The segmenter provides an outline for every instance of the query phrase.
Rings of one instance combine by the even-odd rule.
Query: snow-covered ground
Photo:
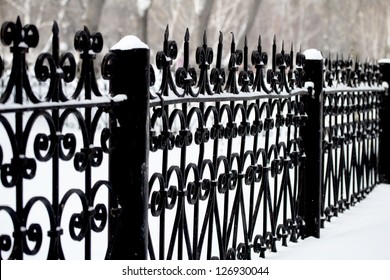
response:
[[[321,239],[308,238],[297,243],[288,242],[288,247],[284,247],[278,242],[278,253],[266,252],[266,260],[284,260],[288,259],[299,260],[348,259],[352,260],[365,259],[383,259],[390,260],[390,243],[388,239],[390,235],[390,185],[379,185],[362,201],[336,218],[333,218],[331,223],[325,223],[325,229],[321,229]],[[64,212],[62,223],[64,230],[62,242],[66,259],[84,259],[83,249],[84,243],[71,240],[68,231],[68,223],[70,215],[82,211],[80,202],[76,198],[70,199]],[[25,202],[33,196],[41,195],[51,199],[51,176],[47,175],[51,168],[51,161],[44,163],[38,162],[37,173],[33,181],[25,180]],[[60,198],[62,198],[65,192],[72,188],[82,188],[84,180],[83,173],[76,172],[73,167],[73,161],[59,163],[61,167],[60,178]],[[103,259],[107,243],[106,230],[99,234],[92,233],[93,248],[92,259]],[[35,222],[41,224],[44,232],[50,228],[46,211],[38,206],[29,217],[28,224]],[[15,208],[15,188],[8,189],[0,186],[0,205],[8,205]],[[0,234],[8,234],[12,237],[12,223],[5,213],[0,213]],[[107,179],[107,156],[104,157],[101,170],[93,170],[94,182],[99,179]],[[37,133],[49,133],[47,125],[42,119],[34,125],[30,142]],[[151,173],[161,169],[159,154],[155,152],[151,157]],[[41,251],[35,258],[42,259],[47,258],[48,238],[44,238]],[[2,141],[4,163],[8,162],[11,157],[7,141]],[[75,134],[79,146],[82,138],[79,130],[76,129],[70,124],[65,130]],[[170,159],[179,163],[179,154],[170,154]],[[107,193],[102,192],[98,202],[104,203]],[[33,157],[32,145],[28,146],[27,156]],[[6,135],[0,126],[1,135]],[[158,224],[152,222],[151,227]],[[158,234],[158,228],[153,232]],[[7,258],[7,253],[2,256]],[[222,142],[220,149],[223,150]],[[211,154],[206,151],[206,155]],[[152,165],[157,163],[157,167]]]
[[[366,198],[356,205],[325,224],[325,228],[321,230],[321,239],[308,238],[297,243],[288,242],[288,247],[282,247],[280,242],[277,243],[278,253],[266,252],[266,260],[325,260],[342,259],[352,260],[367,259],[374,260],[383,259],[390,260],[390,243],[388,239],[390,235],[390,185],[381,184],[376,187]],[[69,235],[66,230],[62,242],[67,259],[83,259],[83,242],[76,242],[70,239]],[[104,258],[106,243],[105,232],[98,234],[93,234],[93,259],[100,259]],[[61,185],[78,186],[71,181],[78,181],[82,184],[83,178],[76,178],[77,172],[72,171],[72,161],[62,165],[61,172],[66,175],[62,177]],[[46,188],[50,186],[50,179],[47,175],[45,166],[50,168],[51,166],[43,163],[39,165],[36,178],[29,183],[34,183]],[[13,189],[7,189],[1,188],[1,194],[0,204],[14,204]],[[48,229],[48,224],[46,220],[47,213],[40,214],[37,208],[37,213],[31,215],[29,220],[39,222],[43,227]],[[40,254],[33,258],[45,259],[49,241],[45,238]],[[81,210],[78,202],[74,201],[68,205],[70,214]],[[2,215],[1,231],[12,235],[12,226],[8,223],[7,229]],[[30,187],[26,187],[26,197],[37,195],[45,195],[46,191],[42,190],[37,193],[29,193]],[[67,229],[67,223],[68,219],[64,217],[63,227]],[[106,159],[101,170],[105,170]],[[68,189],[66,187],[61,193]],[[256,255],[252,254],[254,260]],[[100,177],[103,173],[99,172]]]
[[[278,247],[279,251],[275,254],[267,254],[267,259],[274,260],[358,260],[390,260],[390,185],[380,184],[365,199],[358,203],[353,207],[325,224],[325,228],[321,230],[321,235],[320,239],[312,238],[308,238],[298,243],[289,243],[287,247]]]

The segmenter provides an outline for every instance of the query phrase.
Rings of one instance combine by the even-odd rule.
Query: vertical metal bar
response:
[[[305,232],[306,236],[320,237],[321,197],[323,168],[322,164],[323,150],[323,58],[319,51],[315,50],[309,50],[304,53],[306,57],[305,69],[306,81],[310,81],[314,83],[313,94],[306,96],[302,96],[302,98],[308,118],[307,125],[300,129],[300,134],[303,140],[303,144],[306,157],[306,175],[303,198],[303,207],[301,215],[306,223],[306,227]]]
[[[388,163],[387,156],[390,152],[389,140],[390,142],[390,122],[386,121],[390,116],[390,99],[388,93],[389,89],[387,89],[385,93],[381,97],[381,102],[379,110],[380,127],[381,131],[379,138],[379,153],[378,151],[379,159],[379,178],[380,182],[385,183],[390,183],[390,166]],[[390,84],[390,59],[379,60],[380,71],[383,77],[383,80]]]
[[[59,211],[60,213],[59,200],[59,175],[60,177],[59,168],[60,148],[57,144],[54,149],[52,160],[52,204],[57,226],[60,227],[60,218]],[[52,46],[52,55],[57,65],[59,64],[59,39],[58,32],[59,34],[58,26],[55,22],[52,31],[53,31]],[[60,114],[58,109],[52,109],[52,116],[55,127],[57,133],[60,133]],[[55,246],[53,247],[53,251],[49,252],[48,259],[59,259],[60,242],[54,242]],[[61,87],[61,79],[56,79],[57,86],[55,90],[52,94],[52,102],[59,102],[59,95]]]
[[[118,48],[114,46],[110,51],[115,57],[112,76],[110,80],[110,93],[115,97],[122,96],[126,99],[112,110],[117,120],[117,125],[111,125],[111,152],[109,160],[109,179],[122,207],[122,212],[119,218],[118,231],[113,246],[112,259],[147,259],[148,239],[148,184],[149,150],[149,74],[150,68],[149,63],[150,51],[147,45],[135,39],[128,40],[124,38]]]
[[[25,59],[25,52],[19,48],[15,48],[14,53],[14,63],[20,67],[17,72],[15,82],[15,103],[19,104],[23,104],[23,74],[26,70]],[[16,211],[20,222],[23,224],[24,220],[23,213],[24,203],[23,196],[24,198],[23,176],[17,180],[16,187]],[[18,147],[22,147],[23,139],[23,112],[15,112],[15,138],[18,144]],[[15,258],[20,260],[24,258],[23,254],[24,250],[24,239],[23,232],[19,232],[19,235],[15,239]],[[25,155],[18,154],[14,156],[24,157]],[[15,162],[16,162],[20,159],[14,158]],[[22,166],[18,166],[18,168],[23,168]],[[17,152],[20,153],[20,150]]]

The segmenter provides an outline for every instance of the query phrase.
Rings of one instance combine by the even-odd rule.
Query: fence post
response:
[[[121,211],[114,235],[110,259],[147,259],[148,239],[148,179],[149,157],[149,94],[150,52],[149,47],[134,36],[126,36],[113,47],[103,60],[103,67],[109,72],[110,86],[110,93],[116,101],[123,99],[118,106],[113,107],[113,114],[117,121],[111,120],[110,154],[109,163],[109,179],[113,189],[119,200]]]
[[[323,172],[323,84],[323,58],[321,54],[318,50],[311,49],[304,52],[306,60],[304,68],[305,74],[305,81],[314,83],[312,94],[304,96],[302,98],[308,118],[307,124],[300,129],[300,134],[303,140],[304,150],[306,156],[305,169],[305,181],[303,199],[300,209],[300,214],[303,218],[306,224],[305,235],[320,238],[321,214],[322,180]]]
[[[378,168],[379,174],[379,179],[381,183],[390,183],[390,165],[387,157],[390,152],[390,145],[388,144],[390,141],[390,122],[388,121],[390,117],[390,106],[389,89],[387,89],[385,93],[381,98],[382,98],[380,106],[379,115],[381,132],[379,138],[379,164]],[[387,82],[390,86],[390,59],[382,59],[378,61],[381,73],[383,77],[383,81]]]

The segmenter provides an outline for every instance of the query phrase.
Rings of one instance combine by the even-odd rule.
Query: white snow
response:
[[[323,57],[320,51],[316,49],[307,49],[309,50],[305,50],[304,53],[306,60],[322,60],[323,58]]]
[[[385,259],[390,260],[390,243],[387,238],[390,234],[390,185],[379,185],[367,198],[342,214],[337,218],[333,218],[331,223],[326,223],[325,229],[321,229],[321,239],[308,238],[297,243],[288,242],[288,247],[281,247],[281,241],[277,243],[278,253],[266,252],[266,260],[317,260],[330,259],[334,260],[345,259],[355,260],[360,259]],[[64,206],[64,212],[61,223],[57,230],[64,229],[64,233],[61,237],[61,242],[67,259],[84,259],[84,242],[77,242],[71,239],[67,230],[71,215],[83,210],[79,199],[74,194]],[[51,161],[45,163],[37,162],[37,174],[33,180],[25,180],[25,202],[33,196],[44,196],[50,199],[51,191]],[[71,188],[78,188],[82,190],[85,183],[84,173],[76,172],[72,161],[60,161],[61,170],[60,175],[60,198]],[[107,241],[107,228],[101,233],[92,232],[93,246],[92,259],[100,259],[104,258]],[[34,207],[34,212],[29,215],[28,225],[34,222],[41,224],[44,232],[49,231],[49,221],[47,211],[39,205]],[[15,188],[6,188],[0,186],[0,205],[8,205],[13,206],[15,202]],[[106,153],[101,168],[93,169],[93,182],[107,179],[108,161]],[[88,101],[69,101],[67,102],[100,103],[114,101],[118,102],[127,98],[125,95],[118,95],[111,98],[107,96]],[[3,215],[0,219],[2,233],[12,234],[13,225],[8,216]],[[161,169],[159,153],[151,153],[150,160],[150,174]],[[34,126],[31,135],[48,131],[48,126],[42,117]],[[49,245],[48,238],[44,238],[42,248],[37,256],[31,258],[46,259]],[[158,218],[151,218],[150,227],[154,227],[151,234],[155,243],[158,239]],[[79,149],[83,139],[79,129],[68,127],[64,133],[70,132],[75,134]],[[173,162],[180,162],[180,150],[175,148],[170,152],[169,160]],[[171,229],[168,224],[173,224],[176,208],[168,213],[174,215],[167,215],[167,232]],[[106,203],[107,192],[102,189],[99,193],[99,201],[95,199],[95,203]],[[205,155],[212,155],[212,141],[205,148]],[[26,150],[26,157],[33,156],[32,145],[28,145],[30,150]],[[261,93],[249,93],[247,98],[253,98]],[[203,203],[200,207],[201,214],[207,206]],[[99,146],[99,137],[95,137],[95,145]],[[221,142],[220,150],[226,149],[226,145]],[[189,159],[192,153],[197,151],[196,146],[188,156]],[[3,147],[3,154],[11,153]],[[232,149],[240,149],[239,145],[235,145]],[[171,235],[167,233],[168,244]],[[190,214],[190,206],[185,209]],[[256,254],[252,254],[253,259],[257,258]],[[54,104],[47,102],[48,107]],[[4,258],[8,256],[6,251]],[[5,163],[10,161],[4,159]],[[100,136],[100,132],[95,135]],[[30,255],[25,258],[30,259]],[[232,199],[229,203],[233,203]],[[25,226],[22,230],[26,230]]]
[[[288,243],[288,247],[284,247],[278,246],[278,253],[268,253],[265,259],[276,260],[338,260],[390,260],[390,243],[388,239],[390,235],[390,203],[390,185],[381,184],[376,187],[364,200],[342,213],[338,217],[333,218],[331,222],[325,222],[325,228],[321,230],[321,234],[320,239],[311,237],[296,243]]]
[[[128,35],[124,37],[109,50],[122,50],[141,49],[149,49],[149,46],[140,40],[137,36],[132,35]]]
[[[21,44],[20,42],[18,46],[21,48],[28,48],[28,46],[25,42],[21,42]]]
[[[380,64],[390,64],[390,58],[386,58],[382,59],[379,59],[378,62]]]
[[[325,223],[325,229],[321,229],[321,239],[311,237],[304,240],[300,239],[298,243],[288,243],[288,247],[281,247],[281,241],[277,243],[278,253],[266,252],[266,260],[350,260],[367,259],[372,260],[385,259],[390,260],[390,243],[388,239],[390,232],[390,185],[379,185],[363,200],[341,214],[337,218],[333,218],[331,223]],[[51,176],[46,175],[51,172],[51,164],[38,163],[37,174],[32,183],[39,181],[40,188],[34,188],[30,182],[26,182],[25,195],[29,198],[33,195],[41,195],[50,197]],[[82,188],[84,174],[80,173],[80,180],[76,179],[72,160],[68,162],[61,162],[61,197],[68,188]],[[66,229],[61,238],[61,240],[67,259],[83,259],[83,242],[78,242],[71,240]],[[99,234],[93,233],[93,259],[103,259],[107,242],[107,230]],[[65,206],[61,227],[56,229],[66,228],[71,214],[82,211],[81,202],[74,197]],[[41,224],[44,230],[48,228],[47,212],[43,209],[38,209],[29,216],[29,226],[33,221]],[[1,205],[13,205],[14,189],[7,190],[1,187]],[[98,172],[94,170],[94,180],[107,178],[107,157]],[[48,257],[45,253],[48,249],[48,239],[45,239],[41,251],[35,258],[42,259]],[[158,231],[158,223],[155,218],[150,220],[150,226],[157,229],[152,231],[153,237]],[[153,153],[150,162],[151,169],[156,169],[159,162]],[[177,149],[173,149],[169,159],[181,156]],[[12,228],[12,223],[7,226],[3,223],[1,228],[8,233]],[[35,127],[34,132],[42,132],[43,124]],[[78,144],[82,142],[81,134],[75,132]],[[106,195],[103,191],[101,202],[104,203]],[[167,216],[167,224],[172,223],[171,217]],[[257,258],[256,254],[252,254],[253,259]],[[3,217],[2,221],[7,219]]]
[[[127,100],[127,96],[124,94],[120,94],[113,96],[111,99],[115,102],[119,102]]]
[[[304,85],[305,90],[306,89],[310,88],[314,88],[314,83],[310,81],[306,81]]]
[[[145,11],[148,10],[152,2],[152,0],[137,0],[137,3],[138,15],[142,17],[145,15]]]
[[[200,15],[204,9],[206,1],[204,0],[194,0],[194,11],[196,15]]]

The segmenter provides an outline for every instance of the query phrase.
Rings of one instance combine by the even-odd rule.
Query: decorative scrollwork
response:
[[[256,74],[252,89],[258,91],[264,90],[265,92],[269,93],[268,89],[266,88],[264,79],[265,68],[268,62],[268,57],[267,53],[262,51],[261,38],[261,36],[259,36],[257,50],[252,51],[251,60],[252,64],[255,66],[256,70]]]
[[[229,72],[228,77],[225,88],[226,92],[237,94],[239,93],[237,85],[236,76],[236,72],[237,72],[240,65],[242,64],[243,60],[243,54],[241,50],[236,50],[234,35],[232,32],[231,52],[228,67]]]
[[[30,100],[35,103],[39,102],[35,95],[33,94],[27,73],[27,67],[25,55],[28,51],[29,48],[34,48],[38,45],[39,39],[39,34],[36,26],[30,24],[23,26],[19,17],[17,17],[16,23],[10,22],[4,22],[1,28],[1,40],[4,45],[9,46],[12,44],[11,51],[14,55],[11,72],[6,89],[0,99],[0,103],[5,103],[9,98],[18,80],[22,81],[22,86]],[[15,95],[15,102],[21,104],[23,99],[22,91],[18,90]]]
[[[286,76],[286,68],[290,67],[293,59],[291,54],[289,54],[285,53],[284,46],[284,40],[282,43],[282,48],[280,53],[276,54],[276,65],[278,68],[281,75],[281,79],[280,82],[287,92],[291,92],[290,86]],[[290,80],[291,83],[294,84],[294,80]],[[295,79],[295,77],[291,75],[290,76],[290,77]]]
[[[250,86],[252,86],[254,82],[254,75],[253,71],[248,69],[248,54],[247,37],[245,37],[244,49],[243,58],[244,62],[244,66],[243,70],[239,73],[238,83],[241,87],[241,92],[249,92],[250,90],[249,91]]]
[[[276,52],[276,35],[275,35],[273,40],[272,51],[272,69],[267,70],[267,80],[268,84],[270,84],[271,88],[275,93],[279,94],[283,88],[283,72],[282,74],[280,67],[277,71],[276,67],[281,66],[284,71],[285,64],[284,66],[283,55],[277,55]],[[280,65],[277,65],[277,62],[280,62]],[[278,61],[277,57],[279,57]]]
[[[167,26],[164,34],[163,51],[157,52],[156,57],[156,64],[158,69],[163,71],[162,76],[162,80],[160,88],[158,94],[162,96],[169,96],[169,89],[173,91],[177,96],[183,97],[185,93],[181,94],[177,93],[176,87],[173,81],[170,68],[172,64],[172,60],[176,59],[178,51],[178,49],[176,41],[172,41],[168,40],[169,36],[169,27]]]
[[[117,120],[111,111],[112,102],[101,105],[99,100],[93,109],[87,104],[78,105],[69,99],[80,98],[81,92],[85,93],[85,99],[91,99],[91,94],[101,95],[98,89],[93,62],[96,53],[102,51],[103,39],[100,33],[90,33],[86,27],[75,35],[75,49],[80,52],[82,61],[80,77],[75,91],[71,97],[65,96],[62,84],[72,82],[76,75],[76,63],[72,53],[59,54],[59,27],[55,21],[52,30],[52,52],[39,54],[34,67],[37,80],[43,82],[50,80],[49,88],[44,97],[46,103],[42,102],[34,92],[30,85],[25,55],[30,48],[37,47],[39,36],[36,27],[32,25],[22,26],[19,17],[15,23],[5,22],[1,29],[1,39],[3,44],[10,47],[13,54],[12,68],[6,89],[1,97],[0,103],[6,103],[12,93],[15,97],[15,102],[23,104],[27,98],[33,105],[17,107],[15,111],[8,110],[15,116],[14,120],[1,113],[0,123],[8,141],[5,146],[10,148],[4,151],[4,143],[0,143],[1,186],[14,189],[18,198],[18,213],[6,206],[0,206],[0,211],[5,211],[13,224],[12,234],[1,234],[0,252],[2,259],[7,252],[10,259],[23,259],[24,255],[37,255],[42,252],[45,235],[45,228],[42,222],[29,221],[34,216],[33,211],[41,203],[49,221],[49,228],[47,232],[49,239],[48,259],[64,259],[65,257],[61,242],[65,220],[62,215],[70,197],[77,196],[82,204],[82,211],[73,213],[69,221],[68,230],[73,240],[79,241],[85,239],[87,248],[90,241],[87,237],[91,231],[100,232],[107,228],[108,221],[116,219],[120,211],[109,183],[105,181],[99,181],[93,185],[91,178],[85,180],[84,189],[71,189],[61,199],[59,188],[62,184],[59,177],[61,161],[72,161],[76,171],[88,173],[94,167],[101,166],[104,152],[110,152],[108,141],[111,135],[108,128],[101,130],[100,143],[95,145],[95,138],[100,131],[99,127],[103,113],[108,113],[114,125]],[[24,201],[24,181],[37,178],[43,163],[51,161],[52,199],[36,196]],[[107,186],[112,209],[108,209],[108,202],[95,202],[96,195],[101,186]],[[75,120],[79,128],[80,134],[75,131],[69,131],[68,123]],[[36,130],[42,123],[48,132],[43,129]],[[86,251],[85,258],[90,259],[90,252]],[[4,71],[1,59],[0,64],[0,72]],[[48,102],[53,102],[52,108]]]
[[[294,71],[293,71],[295,78],[297,87],[302,88],[304,85],[305,80],[304,79],[305,73],[303,67],[304,69],[305,61],[305,56],[299,50],[296,55],[296,66]]]
[[[74,57],[71,53],[66,53],[59,56],[59,31],[58,24],[54,22],[52,30],[53,37],[52,38],[52,54],[47,53],[43,53],[38,56],[35,66],[35,74],[38,80],[43,82],[49,79],[51,80],[48,93],[45,99],[47,101],[66,101],[67,99],[62,90],[61,80],[64,80],[64,82],[68,83],[74,80],[76,73],[76,63]],[[45,65],[47,61],[49,67]]]
[[[377,180],[374,166],[377,164],[377,151],[374,147],[378,142],[378,136],[376,132],[378,127],[379,108],[376,100],[380,94],[378,91],[367,91],[366,87],[376,87],[381,78],[374,65],[369,61],[362,63],[356,58],[355,63],[350,56],[347,60],[337,55],[335,60],[331,60],[330,53],[328,58],[325,62],[325,67],[324,120],[324,152],[325,164],[323,186],[323,196],[321,208],[323,219],[329,221],[340,213],[365,197]],[[359,174],[352,180],[353,174]],[[345,88],[350,89],[344,92]],[[340,167],[335,170],[335,166]]]
[[[207,36],[205,31],[203,38],[203,44],[202,46],[197,48],[196,53],[196,62],[199,66],[200,70],[200,75],[198,84],[199,90],[199,94],[200,94],[204,95],[207,91],[207,94],[212,95],[213,93],[210,87],[207,70],[209,69],[211,64],[213,60],[213,52],[212,48],[208,47],[207,44]]]
[[[22,27],[20,17],[17,17],[16,23],[10,22],[4,22],[1,29],[1,40],[4,45],[11,45],[13,42],[13,47],[10,51],[16,51],[16,49],[22,49],[26,51],[30,48],[34,48],[38,45],[39,39],[39,34],[38,30],[35,25],[28,24]]]
[[[151,152],[160,150],[167,155],[171,149],[180,152],[180,162],[172,165],[162,162],[167,169],[153,173],[149,182],[150,194],[149,206],[153,219],[159,218],[160,228],[164,227],[164,232],[172,232],[171,241],[182,242],[182,246],[187,249],[189,258],[199,258],[203,251],[207,251],[207,258],[234,259],[250,259],[252,251],[264,257],[267,249],[275,252],[281,232],[277,227],[277,222],[285,223],[285,242],[294,242],[298,240],[300,227],[297,221],[299,192],[298,175],[304,167],[304,153],[296,131],[305,124],[307,117],[299,99],[276,99],[265,101],[259,100],[248,102],[233,102],[221,105],[217,102],[209,102],[201,108],[192,105],[190,111],[184,106],[176,105],[172,111],[163,107],[155,107],[151,116]],[[229,145],[222,154],[218,147],[222,140],[231,143],[245,139],[259,139],[261,134],[269,135],[284,129],[290,130],[285,140],[281,141],[279,136],[272,143],[270,138],[264,143],[256,142],[256,150],[247,149],[234,153]],[[192,237],[188,230],[189,216],[184,213],[194,211],[194,225],[197,229]],[[192,153],[193,160],[188,161],[187,149],[199,146],[199,155]],[[256,241],[253,237],[258,228],[259,220],[263,220],[261,242],[258,234]],[[172,229],[164,221],[169,215],[173,215],[175,220]],[[209,142],[214,143],[214,148],[210,155],[204,151]],[[215,232],[215,238],[210,240],[207,249],[202,246],[207,237],[211,239],[211,232]],[[172,258],[172,247],[171,243],[167,252],[167,258]],[[185,237],[185,241],[177,241],[177,235],[182,233]],[[160,258],[165,251],[160,242]],[[214,247],[219,247],[219,255],[215,256]],[[176,183],[172,176],[174,172],[178,174]],[[250,199],[250,209],[245,207],[249,202],[243,198]],[[240,242],[234,244],[230,241],[235,239]],[[239,222],[240,226],[233,231]],[[151,257],[155,257],[153,249]],[[186,142],[186,137],[192,140]],[[291,176],[296,176],[294,181]]]
[[[190,38],[189,31],[187,28],[184,38],[184,60],[183,67],[179,67],[176,72],[176,79],[175,79],[177,87],[183,88],[185,96],[186,95],[196,96],[198,95],[193,92],[192,88],[196,83],[197,79],[197,75],[195,70],[193,67],[189,67],[189,40]]]
[[[217,56],[216,67],[211,70],[210,77],[210,83],[215,86],[214,87],[213,89],[214,93],[218,94],[223,92],[222,88],[225,83],[225,69],[221,67],[222,61],[222,56],[223,44],[222,46],[223,40],[223,36],[222,32],[220,32],[218,45]]]
[[[15,186],[18,181],[22,179],[31,179],[35,177],[37,167],[36,162],[34,159],[21,156],[17,158],[12,158],[10,164],[3,164],[1,167],[1,178],[2,184],[6,187],[11,187]]]
[[[75,99],[80,96],[81,91],[84,86],[85,88],[85,99],[91,99],[91,95],[92,91],[96,96],[102,96],[97,85],[95,74],[94,64],[93,62],[96,57],[96,54],[101,52],[103,45],[103,38],[101,32],[95,32],[91,33],[85,25],[83,30],[76,32],[74,39],[74,46],[77,51],[80,52],[80,56],[82,60],[82,63],[80,77],[75,91],[72,96],[72,99]]]

